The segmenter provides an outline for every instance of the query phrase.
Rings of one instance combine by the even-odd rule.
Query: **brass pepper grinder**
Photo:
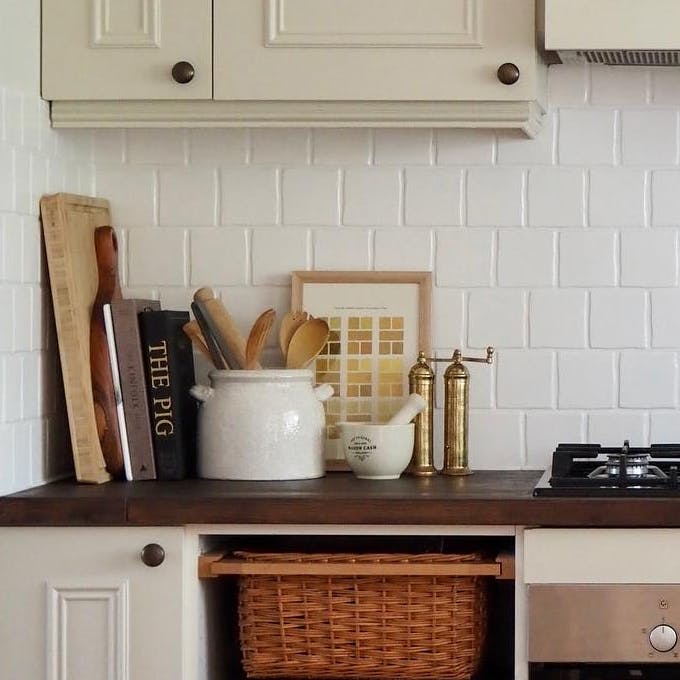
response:
[[[425,408],[414,420],[415,426],[414,449],[410,464],[406,472],[415,476],[430,476],[438,474],[433,462],[433,423],[434,401],[434,373],[427,362],[425,353],[421,351],[416,362],[409,371],[409,392],[421,394],[426,404]]]
[[[450,364],[444,375],[445,390],[444,437],[444,458],[442,474],[458,476],[473,474],[468,465],[468,432],[469,410],[469,381],[470,375],[463,362],[493,363],[494,347],[487,347],[485,358],[463,357],[460,350],[455,350]],[[449,361],[441,359],[432,359],[436,361]]]

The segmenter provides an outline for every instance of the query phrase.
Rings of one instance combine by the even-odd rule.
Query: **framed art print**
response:
[[[325,404],[327,429],[326,452],[327,470],[348,469],[345,463],[336,426],[338,422],[385,422],[395,413],[408,393],[408,371],[417,359],[419,349],[430,353],[431,274],[427,272],[366,272],[298,271],[292,274],[292,310],[303,310],[328,322],[331,337],[312,367],[316,383],[327,383],[333,386],[334,394]]]

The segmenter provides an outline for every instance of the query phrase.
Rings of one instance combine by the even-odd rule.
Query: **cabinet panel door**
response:
[[[42,0],[42,96],[49,100],[164,99],[210,99],[212,95],[212,0],[65,0]],[[173,65],[181,61],[188,61],[194,66],[195,76],[188,84],[177,84],[171,74]]]
[[[2,616],[0,620],[0,676],[10,678],[43,678],[47,680],[140,680],[148,678],[183,679],[182,594],[182,528],[2,528],[0,532],[0,560]],[[159,567],[144,566],[139,553],[145,545],[154,542],[162,545],[167,555]]]
[[[535,98],[536,64],[534,0],[214,0],[215,99],[224,100],[379,100],[406,101],[519,100]],[[519,82],[511,86],[501,84],[496,76],[497,69],[504,62],[514,62],[522,72]]]

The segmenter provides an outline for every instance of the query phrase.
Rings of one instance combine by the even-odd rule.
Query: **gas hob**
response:
[[[560,444],[553,453],[552,466],[544,474],[534,489],[533,496],[570,497],[655,497],[680,496],[680,444],[659,444],[648,447],[631,447],[627,441],[620,447],[605,447],[595,444]]]

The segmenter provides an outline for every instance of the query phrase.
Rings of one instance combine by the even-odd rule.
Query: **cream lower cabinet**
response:
[[[43,0],[43,96],[53,101],[52,117],[57,126],[392,126],[521,128],[530,136],[540,128],[545,71],[537,50],[537,0],[191,0]],[[192,64],[194,77],[184,85],[173,80],[173,66],[182,60]]]
[[[9,679],[44,680],[184,680],[183,624],[183,530],[179,528],[51,528],[0,528],[0,677]],[[161,545],[166,553],[160,566],[146,566],[139,555],[145,546],[154,543]]]

